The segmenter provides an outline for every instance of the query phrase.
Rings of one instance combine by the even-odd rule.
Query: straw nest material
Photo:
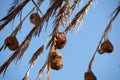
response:
[[[51,50],[50,55],[51,68],[55,70],[60,70],[63,66],[62,55],[60,54],[55,50]]]
[[[65,46],[66,42],[66,35],[64,33],[60,32],[59,32],[56,38],[57,39],[56,43],[56,47],[57,49],[61,49]]]
[[[85,72],[84,79],[85,80],[97,80],[96,76],[94,75],[92,71],[87,71],[89,72]]]
[[[105,53],[109,53],[113,52],[114,47],[113,47],[112,43],[108,40],[104,41],[101,45],[99,51],[98,49],[98,53],[102,54]]]
[[[38,13],[32,13],[30,16],[30,22],[35,25],[39,25],[40,19],[40,17]]]
[[[4,42],[7,47],[11,50],[13,51],[17,49],[19,46],[19,44],[17,38],[12,36],[10,36],[6,38]]]

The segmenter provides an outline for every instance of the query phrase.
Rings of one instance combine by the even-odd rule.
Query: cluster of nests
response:
[[[64,33],[60,32],[58,32],[58,36],[57,34],[56,39],[55,43],[57,44],[54,45],[55,49],[52,49],[50,52],[50,57],[49,55],[50,59],[51,68],[55,70],[60,70],[63,66],[62,55],[56,51],[56,49],[60,49],[64,48],[64,47],[66,43],[66,35]]]
[[[55,43],[57,44],[54,45],[56,49],[51,50],[50,53],[50,57],[49,55],[50,59],[49,59],[51,66],[51,68],[55,70],[60,70],[63,66],[62,55],[55,50],[57,49],[61,49],[65,46],[66,42],[66,35],[64,33],[60,32],[58,32],[58,36],[57,34],[56,39],[57,39]],[[107,53],[111,53],[112,52],[114,48],[112,44],[108,38],[107,40],[106,40],[102,43],[101,44],[98,51],[99,54]],[[5,39],[5,44],[9,49],[13,51],[17,49],[19,46],[18,39],[17,41],[16,37],[10,36]],[[35,25],[39,25],[40,19],[40,17],[38,13],[34,13],[30,15],[30,22]],[[89,72],[86,72],[84,77],[85,79],[86,80],[97,80],[95,75],[94,75],[92,71],[87,71]]]

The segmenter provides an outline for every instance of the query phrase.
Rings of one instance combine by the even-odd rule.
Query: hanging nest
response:
[[[12,36],[10,36],[6,38],[4,42],[7,47],[11,50],[13,51],[17,49],[19,46],[19,44],[17,38]]]
[[[66,42],[66,35],[64,33],[60,32],[58,32],[58,34],[56,38],[57,39],[56,44],[56,46],[55,46],[57,49],[61,49],[65,46]]]
[[[108,40],[104,41],[101,45],[99,51],[98,49],[98,53],[102,54],[105,53],[109,53],[113,52],[114,47],[113,47],[112,43]]]
[[[94,75],[92,71],[87,71],[89,72],[85,72],[84,79],[85,80],[97,80],[96,76]]]
[[[55,50],[51,50],[50,54],[50,58],[51,68],[55,70],[60,70],[63,66],[62,55],[60,54]]]
[[[40,17],[38,13],[32,13],[30,16],[30,22],[35,25],[39,25],[40,19]]]

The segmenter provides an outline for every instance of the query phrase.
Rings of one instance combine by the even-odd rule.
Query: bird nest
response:
[[[84,79],[85,80],[97,80],[96,76],[94,75],[92,71],[87,71],[89,72],[85,72]]]
[[[13,51],[17,49],[19,46],[19,44],[17,38],[12,36],[10,36],[6,38],[4,42],[7,47],[11,50]]]
[[[113,52],[114,47],[113,47],[112,43],[108,40],[104,41],[101,45],[99,51],[98,49],[98,53],[102,54],[105,53],[109,53]]]
[[[57,39],[56,43],[56,47],[57,49],[61,49],[65,46],[66,42],[66,35],[64,33],[60,32],[59,32],[56,38]]]
[[[55,50],[51,50],[50,54],[50,58],[51,68],[55,70],[60,70],[63,66],[62,55],[60,54]]]
[[[35,25],[39,25],[40,19],[40,17],[38,13],[32,13],[30,16],[30,22]]]

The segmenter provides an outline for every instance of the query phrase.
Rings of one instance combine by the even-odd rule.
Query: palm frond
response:
[[[11,6],[8,11],[8,14],[16,8],[21,2],[21,0],[13,0],[13,3],[12,1]]]
[[[87,11],[91,6],[92,2],[92,0],[88,0],[90,1],[78,12],[70,24],[65,30],[65,33],[69,33],[67,32],[71,31],[71,29],[75,27],[77,25],[80,25],[79,26],[77,27],[80,28],[78,27],[81,25],[78,24],[81,24],[82,23],[84,16]]]
[[[57,15],[56,14],[56,19],[54,20],[54,24],[56,28],[56,29],[61,25],[63,24],[61,23],[67,22],[70,12],[70,0],[67,0],[63,6],[64,7],[61,7]]]
[[[2,30],[11,20],[15,18],[15,17],[24,7],[30,0],[26,0],[20,4],[13,10],[3,18],[0,20],[0,21],[4,21],[5,22],[0,25],[0,30]]]
[[[46,13],[42,18],[40,21],[40,23],[39,26],[36,26],[34,27],[26,37],[24,41],[23,41],[19,47],[7,61],[0,67],[0,73],[2,73],[6,68],[7,70],[7,68],[12,61],[16,58],[18,60],[20,60],[24,53],[27,49],[31,40],[32,36],[36,33],[33,32],[36,32],[38,30],[39,33],[39,30],[42,30],[39,28],[43,28],[41,27],[39,27],[42,23],[43,24],[44,21],[49,17],[50,17],[50,16],[54,10],[55,12],[56,10],[56,8],[60,7],[63,1],[61,0],[62,1],[57,1],[50,7]],[[29,0],[24,0],[27,1],[29,2]]]
[[[44,70],[46,67],[48,63],[48,59],[39,71],[38,75],[36,79],[37,80],[39,80],[42,75],[42,74],[44,71]]]
[[[75,7],[79,4],[81,0],[74,0],[74,2],[70,9],[71,13],[74,11]]]
[[[21,28],[23,23],[25,20],[35,8],[35,7],[25,16],[17,26],[13,32],[12,32],[10,36],[16,36],[18,32]],[[3,44],[0,49],[0,52],[5,46],[5,44]]]
[[[40,55],[43,51],[44,47],[44,45],[42,45],[35,53],[30,60],[30,64],[34,64]]]
[[[103,38],[107,37],[106,36],[107,33],[108,35],[108,32],[112,26],[112,22],[116,19],[117,16],[120,11],[120,6],[118,6],[115,10],[113,14],[114,14],[110,20],[104,31],[100,41],[96,50],[95,51],[95,52],[91,60],[90,61],[88,69],[88,71],[90,71],[92,67],[92,64],[95,58],[95,56],[98,50],[100,45],[101,45]]]
[[[31,64],[28,69],[25,75],[22,80],[28,80],[29,74],[30,71],[33,65]]]
[[[24,80],[28,80],[29,74],[30,71],[32,67],[36,62],[36,61],[41,53],[43,52],[44,46],[43,44],[35,53],[30,60],[29,64],[30,62],[30,65],[23,79]]]

